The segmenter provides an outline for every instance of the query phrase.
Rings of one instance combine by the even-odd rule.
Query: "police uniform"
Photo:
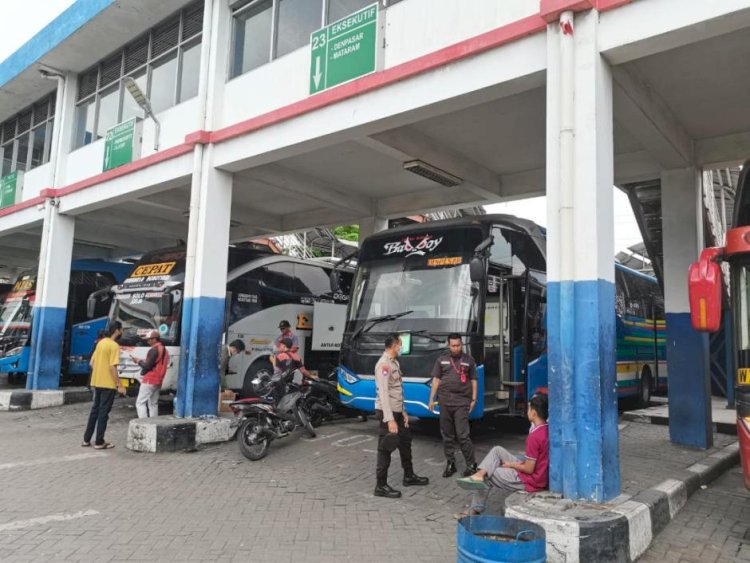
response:
[[[455,464],[455,451],[460,448],[468,468],[473,468],[476,464],[473,446],[470,438],[469,411],[473,396],[472,381],[477,380],[476,363],[470,355],[462,354],[457,358],[452,356],[450,351],[445,351],[436,361],[431,376],[440,380],[438,391],[440,410],[440,429],[443,440],[445,456],[448,463]]]
[[[387,485],[387,475],[391,460],[391,454],[394,449],[398,448],[405,477],[414,475],[412,460],[411,444],[412,440],[410,430],[404,426],[404,419],[406,412],[404,404],[401,369],[398,361],[384,353],[378,361],[375,367],[376,397],[375,406],[377,418],[380,422],[376,476],[378,487]],[[388,422],[393,420],[396,422],[398,428],[397,441],[388,431]]]

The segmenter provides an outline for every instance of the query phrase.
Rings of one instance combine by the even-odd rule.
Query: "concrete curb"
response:
[[[133,419],[129,423],[126,447],[133,451],[149,453],[155,453],[185,451],[192,451],[202,444],[214,443],[230,441],[234,436],[236,429],[234,417],[220,417],[192,419],[177,418],[173,416],[160,416],[151,418]]]
[[[542,526],[547,533],[547,557],[550,562],[596,561],[627,562],[634,561],[648,549],[652,540],[674,517],[685,504],[690,496],[702,486],[706,485],[739,462],[739,443],[734,442],[659,484],[632,497],[624,495],[605,505],[599,505],[570,501],[549,493],[528,494],[515,492],[506,499],[506,516],[528,520]]]
[[[61,390],[27,390],[23,389],[5,390],[0,390],[0,411],[9,411],[32,410],[53,407],[82,402],[87,402],[92,400],[92,392],[86,388],[72,388]]]
[[[647,414],[639,411],[631,412],[626,411],[620,414],[622,420],[633,422],[666,426],[669,424],[668,416],[661,414]],[[722,422],[712,421],[712,431],[715,433],[733,436],[737,436],[737,427],[735,421],[729,422]]]

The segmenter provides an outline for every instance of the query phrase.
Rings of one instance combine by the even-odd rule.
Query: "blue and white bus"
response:
[[[102,302],[91,319],[87,318],[87,300],[90,294],[103,290],[122,281],[131,268],[132,264],[90,260],[75,260],[72,264],[70,277],[63,350],[62,373],[68,377],[87,376],[90,370],[88,363],[93,346],[100,330],[106,327],[109,302]],[[29,364],[32,328],[32,315],[35,302],[37,277],[36,271],[30,271],[19,276],[0,307],[0,373],[9,373],[9,379],[14,380],[26,375]]]
[[[408,413],[427,418],[438,416],[427,408],[431,381],[430,374],[435,359],[444,350],[447,334],[460,333],[478,364],[479,397],[470,418],[477,419],[490,412],[523,415],[527,400],[536,390],[547,386],[546,324],[546,231],[533,222],[506,215],[482,215],[391,229],[369,237],[362,243],[348,309],[338,373],[339,389],[342,401],[352,408],[373,412],[375,396],[374,367],[383,350],[386,334],[400,332],[403,340],[401,362]],[[618,346],[618,378],[620,397],[633,396],[647,402],[658,383],[665,383],[663,303],[656,280],[619,265],[616,269]]]

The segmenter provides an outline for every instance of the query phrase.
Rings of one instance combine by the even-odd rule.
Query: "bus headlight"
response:
[[[5,356],[8,357],[12,356],[19,355],[23,352],[23,347],[16,347],[6,352]]]
[[[345,370],[341,370],[342,374],[343,377],[346,382],[350,384],[354,384],[359,380],[354,375]]]

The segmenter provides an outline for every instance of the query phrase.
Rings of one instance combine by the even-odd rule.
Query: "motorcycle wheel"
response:
[[[301,405],[297,405],[297,414],[301,424],[311,438],[315,438],[317,434],[316,433],[310,420]]]
[[[253,416],[245,419],[240,426],[237,435],[240,452],[247,458],[253,461],[259,460],[266,456],[270,445],[270,440],[266,437],[260,439],[257,435],[262,426],[258,417]]]

